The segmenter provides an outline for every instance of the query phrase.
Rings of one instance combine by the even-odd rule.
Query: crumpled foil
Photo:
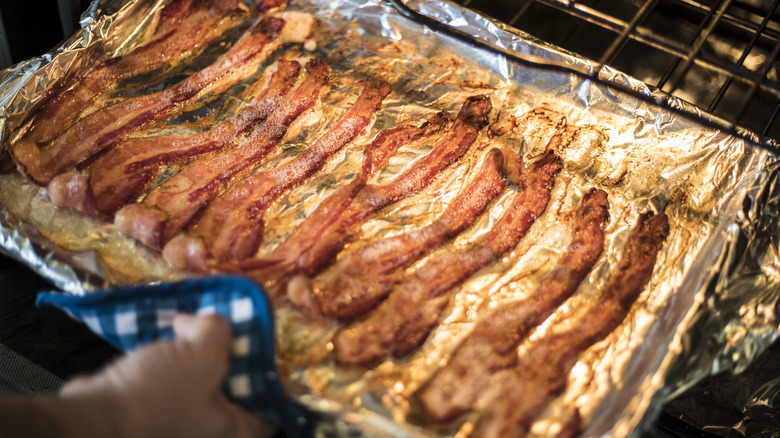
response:
[[[697,123],[572,75],[521,66],[413,23],[379,1],[298,1],[291,7],[313,13],[322,25],[315,28],[313,52],[297,47],[279,51],[265,65],[281,57],[321,56],[333,67],[333,85],[321,100],[331,110],[300,125],[300,135],[261,167],[270,168],[291,159],[317,138],[354,100],[359,78],[382,78],[395,86],[369,133],[332,159],[325,170],[284,197],[270,212],[261,253],[271,250],[324,199],[353,175],[362,161],[364,145],[381,129],[446,108],[454,114],[468,95],[489,94],[495,107],[491,118],[505,122],[515,117],[524,122],[509,134],[490,139],[483,133],[478,142],[515,149],[527,158],[541,152],[554,133],[565,130],[570,141],[561,154],[565,164],[547,209],[516,249],[460,286],[440,324],[421,348],[406,360],[388,360],[365,374],[339,368],[330,357],[328,339],[339,326],[332,323],[310,322],[298,309],[278,308],[279,355],[297,398],[314,410],[338,417],[337,433],[377,436],[458,435],[459,431],[431,431],[410,417],[410,395],[435,372],[487,308],[529,295],[559,257],[568,240],[561,219],[591,186],[603,189],[609,194],[610,210],[604,253],[577,293],[539,328],[539,332],[571,326],[577,310],[598,295],[620,259],[627,236],[641,211],[664,211],[670,218],[671,232],[655,266],[653,277],[625,324],[584,353],[571,372],[566,392],[552,404],[533,427],[532,434],[551,435],[567,413],[577,410],[583,418],[583,436],[628,436],[646,429],[665,402],[708,375],[726,370],[741,371],[776,338],[778,321],[775,310],[780,292],[778,159],[773,151],[701,126]],[[0,175],[0,236],[3,250],[22,260],[71,294],[111,285],[169,280],[190,274],[170,270],[158,254],[121,235],[104,221],[52,206],[44,192],[7,167]],[[4,139],[12,135],[21,118],[63,74],[136,47],[149,33],[164,1],[95,3],[82,19],[83,29],[50,54],[8,69],[0,77],[0,128]],[[423,192],[396,204],[362,226],[362,236],[346,253],[378,239],[429,224],[473,175],[487,146],[475,147]],[[455,5],[434,1],[413,1],[415,9],[501,47],[590,69],[590,63]],[[242,86],[231,88],[217,103],[198,108],[198,102],[165,129],[186,132],[204,118],[216,123],[249,99],[263,71]],[[432,146],[424,140],[401,149],[374,182],[388,182]],[[472,228],[447,245],[463,246],[490,228],[512,197],[506,192]],[[644,84],[608,68],[601,75],[644,94],[652,93]],[[205,65],[217,49],[192,62],[192,69]],[[333,432],[333,423],[314,426],[323,434]]]

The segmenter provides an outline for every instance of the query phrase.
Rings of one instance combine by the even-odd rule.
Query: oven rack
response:
[[[460,31],[412,9],[401,0],[387,0],[403,15],[435,30],[529,66],[570,73],[617,90],[685,117],[694,119],[707,126],[734,134],[762,147],[780,151],[777,141],[780,137],[780,72],[777,61],[780,50],[780,16],[776,14],[780,0],[528,0],[504,2],[489,0],[458,0],[460,4],[517,28],[539,39],[593,61],[590,68],[558,62],[509,51]],[[601,73],[608,68],[614,68],[646,83],[653,93],[644,93],[608,79],[611,75]],[[681,108],[669,95],[693,104]]]

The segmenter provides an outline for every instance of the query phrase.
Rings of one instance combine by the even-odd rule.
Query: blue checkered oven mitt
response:
[[[233,328],[234,344],[229,373],[225,386],[226,396],[249,410],[262,413],[268,420],[277,424],[291,437],[311,437],[311,430],[307,424],[311,414],[287,396],[278,378],[275,360],[275,344],[273,314],[270,302],[260,287],[250,280],[238,277],[210,277],[160,285],[131,287],[79,296],[66,295],[59,292],[45,292],[38,295],[37,305],[53,305],[65,311],[73,318],[83,322],[94,332],[121,350],[127,352],[138,348],[152,341],[173,338],[172,322],[177,313],[199,314],[218,313],[230,320]]]

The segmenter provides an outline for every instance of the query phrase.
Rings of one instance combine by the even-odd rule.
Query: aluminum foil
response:
[[[278,308],[279,357],[293,393],[304,403],[339,420],[315,426],[321,433],[363,434],[367,436],[460,436],[469,429],[436,430],[416,422],[410,400],[415,390],[430,377],[489,308],[530,295],[561,254],[568,236],[561,220],[591,186],[606,190],[611,204],[604,253],[579,291],[536,331],[540,334],[573,325],[578,311],[597,297],[620,259],[627,236],[641,211],[664,211],[670,218],[671,230],[649,284],[624,325],[606,339],[590,348],[572,368],[566,392],[550,406],[533,428],[534,435],[550,435],[574,409],[583,417],[583,436],[626,436],[639,433],[651,423],[663,403],[712,372],[743,369],[776,337],[778,320],[775,314],[779,294],[777,157],[774,153],[572,75],[521,66],[432,31],[396,14],[388,5],[372,1],[345,0],[336,2],[309,0],[291,6],[313,14],[320,21],[311,38],[317,48],[293,46],[275,52],[264,68],[281,57],[321,56],[333,67],[333,85],[322,98],[322,106],[295,128],[299,135],[260,168],[274,167],[291,159],[322,134],[356,97],[357,82],[364,77],[384,79],[394,86],[370,132],[331,160],[324,171],[283,198],[270,213],[260,254],[270,251],[325,198],[354,175],[362,161],[364,145],[381,129],[446,108],[454,114],[468,95],[489,94],[495,108],[490,118],[500,125],[520,120],[518,128],[492,139],[484,133],[468,153],[420,194],[399,202],[362,225],[362,235],[344,254],[379,239],[427,225],[444,209],[474,173],[488,147],[511,147],[528,159],[542,151],[553,134],[563,132],[570,141],[561,154],[565,163],[548,208],[515,250],[459,287],[441,323],[419,350],[404,360],[389,360],[363,374],[334,364],[329,340],[338,326],[287,306]],[[1,234],[3,250],[25,261],[71,294],[109,285],[170,280],[191,274],[168,269],[158,254],[121,235],[108,223],[51,205],[44,192],[7,167],[0,175]],[[63,74],[136,47],[148,35],[164,2],[115,2],[102,6],[95,1],[83,20],[84,29],[51,54],[3,71],[0,95],[3,137],[13,136],[23,116]],[[410,4],[425,14],[507,49],[591,69],[587,62],[457,6],[435,1],[415,1]],[[147,129],[141,136],[161,131],[188,132],[221,121],[258,91],[264,69],[216,99],[197,101],[168,124]],[[373,182],[386,183],[431,148],[433,139],[402,148]],[[474,226],[447,245],[451,248],[468,244],[491,227],[511,200],[510,188]],[[602,75],[644,93],[651,93],[643,84],[609,68]],[[183,74],[203,66],[220,52],[217,46],[183,68]],[[166,82],[164,78],[149,83],[127,84],[121,91],[140,93]]]

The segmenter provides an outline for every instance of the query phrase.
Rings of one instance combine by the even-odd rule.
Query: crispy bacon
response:
[[[281,19],[270,17],[260,21],[236,44],[211,65],[177,84],[157,93],[128,99],[96,111],[74,123],[49,145],[41,149],[33,142],[23,139],[16,143],[11,150],[15,159],[24,169],[31,179],[44,185],[54,176],[86,160],[115,143],[144,124],[181,106],[180,104],[207,90],[216,91],[221,87],[226,87],[237,79],[254,72],[270,51],[265,49],[272,46],[285,23]]]
[[[569,222],[573,239],[550,275],[545,278],[531,298],[506,305],[481,319],[467,339],[455,351],[448,365],[436,374],[419,395],[422,405],[429,416],[438,421],[450,420],[468,411],[476,400],[482,389],[493,384],[493,376],[500,371],[514,366],[517,361],[516,348],[532,329],[542,322],[575,291],[592,268],[602,251],[604,242],[603,226],[608,217],[608,205],[606,192],[592,188],[581,200],[579,206],[569,213]]]
[[[260,259],[251,259],[243,263],[246,270],[254,270],[255,274],[267,266],[277,275],[284,273],[284,268],[288,268],[295,263],[299,254],[297,250],[302,242],[309,242],[319,236],[323,229],[338,219],[343,212],[350,204],[355,196],[378,171],[383,168],[394,152],[400,147],[420,138],[429,136],[439,131],[445,127],[448,121],[448,114],[444,112],[437,112],[419,127],[409,123],[383,131],[375,139],[366,149],[366,157],[361,169],[352,182],[340,188],[319,205],[316,209],[303,224],[294,230],[292,236],[280,244],[271,256]],[[259,274],[258,278],[266,278],[265,274]]]
[[[390,352],[397,357],[402,357],[425,341],[450,299],[449,292],[482,268],[490,264],[515,247],[548,204],[555,177],[561,168],[560,160],[553,151],[548,151],[529,165],[525,172],[525,189],[515,196],[513,203],[491,230],[465,249],[456,251],[445,250],[435,253],[421,266],[394,289],[389,296],[368,318],[352,324],[338,332],[334,341],[337,360],[343,363],[366,364],[374,362]]]
[[[127,234],[154,248],[158,248],[182,228],[186,226],[203,205],[212,199],[236,176],[253,168],[277,146],[284,136],[290,124],[301,114],[315,105],[322,89],[327,84],[330,69],[322,60],[315,58],[307,63],[308,77],[291,96],[247,137],[240,142],[239,147],[224,151],[216,155],[205,157],[191,164],[156,188],[149,193],[139,208],[122,208],[117,212],[116,217],[131,215],[135,217],[147,214],[155,218],[163,218],[164,223],[155,224],[151,229],[135,227]],[[152,232],[158,228],[162,229],[159,234]],[[166,212],[164,216],[158,215],[159,211]],[[122,220],[129,223],[129,217]],[[148,224],[154,222],[143,220]]]
[[[329,203],[328,208],[318,209],[303,222],[289,238],[285,240],[271,256],[263,259],[252,259],[242,264],[242,268],[256,279],[266,281],[277,279],[284,270],[279,267],[279,260],[289,260],[306,273],[312,273],[331,260],[347,239],[350,227],[379,210],[399,200],[417,193],[424,188],[443,170],[462,156],[476,140],[480,128],[487,123],[487,117],[492,108],[492,104],[486,95],[468,97],[462,107],[455,122],[445,135],[437,142],[432,151],[419,159],[411,167],[389,183],[382,185],[367,185],[359,188],[353,198],[346,195],[343,203]]]
[[[583,351],[604,338],[618,327],[627,316],[631,307],[649,280],[659,251],[668,233],[668,220],[664,214],[655,215],[651,212],[642,214],[628,241],[623,258],[607,285],[603,298],[589,309],[574,328],[548,336],[534,345],[520,358],[513,374],[505,386],[507,390],[477,426],[476,436],[488,437],[525,436],[539,413],[554,399],[564,391],[570,370]]]
[[[465,187],[439,218],[426,227],[404,234],[381,240],[343,258],[312,280],[312,288],[323,314],[341,319],[351,319],[373,308],[386,297],[392,286],[401,280],[406,267],[443,242],[455,236],[472,224],[487,207],[489,203],[506,185],[506,174],[516,171],[502,172],[502,167],[522,168],[522,160],[514,153],[508,152],[505,160],[500,149],[491,149],[484,158],[481,169],[469,185]]]
[[[25,134],[26,139],[42,147],[49,143],[75,120],[81,111],[101,93],[113,87],[123,78],[157,69],[176,62],[192,55],[216,39],[228,28],[238,24],[241,11],[236,0],[177,0],[164,8],[160,21],[150,42],[140,46],[124,55],[106,60],[89,71],[67,79],[70,87],[45,102],[33,116],[29,131]]]
[[[330,157],[348,144],[369,126],[384,99],[391,91],[390,85],[383,82],[367,82],[362,93],[357,100],[335,125],[314,144],[301,154],[289,162],[279,167],[254,174],[238,182],[223,195],[206,207],[193,233],[202,238],[212,255],[219,261],[240,261],[254,254],[261,244],[265,213],[270,206],[289,189],[298,185],[310,177],[322,167]]]
[[[280,105],[295,83],[301,67],[297,61],[280,61],[267,87],[256,99],[236,113],[232,118],[207,131],[188,135],[168,135],[132,138],[122,142],[95,160],[89,167],[90,172],[89,185],[97,204],[97,209],[106,213],[112,213],[158,178],[169,164],[187,161],[207,153],[223,149],[238,139],[240,135],[254,124],[267,118],[272,111]]]

